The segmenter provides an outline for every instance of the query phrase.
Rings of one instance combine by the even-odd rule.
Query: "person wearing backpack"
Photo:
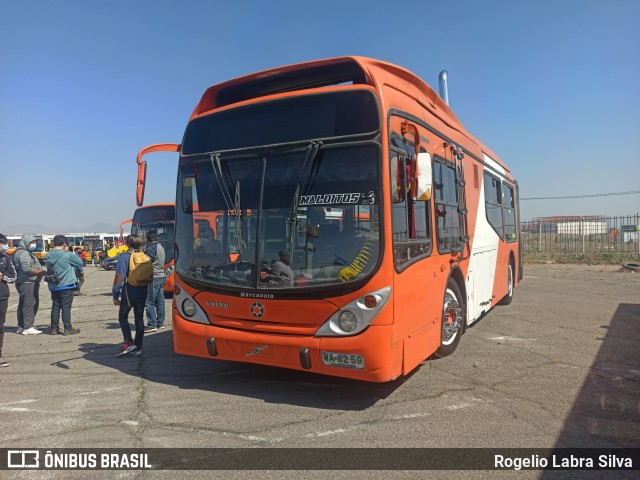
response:
[[[144,332],[144,312],[147,296],[148,285],[153,281],[153,266],[150,258],[140,250],[144,244],[144,240],[140,235],[132,234],[127,237],[126,241],[129,251],[119,254],[112,290],[114,305],[119,306],[118,320],[124,337],[124,346],[116,356],[123,356],[128,354],[141,355]],[[135,328],[135,341],[132,337],[128,316],[132,308],[134,310]]]
[[[80,333],[80,329],[72,326],[71,321],[71,311],[74,294],[78,280],[75,270],[82,267],[82,260],[76,255],[64,249],[68,239],[63,235],[56,235],[53,239],[53,248],[45,255],[45,262],[47,269],[47,276],[45,276],[51,295],[52,302],[50,335],[62,334],[69,335]],[[59,328],[60,314],[61,312],[64,329]],[[50,276],[50,272],[56,274]]]

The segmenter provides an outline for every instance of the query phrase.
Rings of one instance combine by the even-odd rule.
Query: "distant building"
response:
[[[556,233],[559,235],[584,236],[597,235],[604,235],[608,233],[608,218],[600,215],[594,216],[559,216],[537,217],[527,223],[527,230],[531,232],[550,233]]]

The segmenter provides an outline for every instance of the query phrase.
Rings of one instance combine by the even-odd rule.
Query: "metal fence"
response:
[[[577,256],[582,256],[592,254],[601,255],[622,256],[632,258],[640,258],[640,214],[625,216],[612,217],[598,216],[582,216],[544,217],[536,218],[526,222],[521,222],[521,236],[523,252],[530,255],[543,254]]]

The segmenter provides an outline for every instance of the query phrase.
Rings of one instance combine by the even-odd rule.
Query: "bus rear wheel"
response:
[[[507,286],[507,291],[508,289],[507,295],[500,300],[499,305],[510,305],[513,299],[514,287],[514,273],[513,262],[510,261],[508,265]]]
[[[463,331],[465,314],[465,309],[460,290],[456,282],[451,278],[449,278],[443,301],[443,310],[441,322],[441,341],[440,346],[434,354],[435,357],[441,358],[452,354],[458,346]]]

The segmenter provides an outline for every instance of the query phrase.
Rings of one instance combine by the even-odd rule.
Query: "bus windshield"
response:
[[[183,277],[218,285],[235,286],[245,289],[301,288],[341,283],[363,278],[372,272],[378,261],[380,237],[379,218],[380,199],[379,172],[381,152],[378,144],[370,141],[325,145],[311,141],[306,145],[280,149],[258,149],[250,154],[216,153],[202,156],[182,164],[180,170],[176,228],[177,242],[181,247],[177,260],[176,271]]]
[[[174,257],[174,237],[175,207],[172,205],[156,205],[139,208],[135,211],[130,233],[142,235],[146,242],[146,234],[151,230],[156,230],[159,236],[159,241],[165,251],[165,264],[170,263]]]
[[[174,244],[173,221],[159,222],[148,224],[139,224],[133,223],[131,233],[141,235],[146,240],[146,233],[151,230],[157,230],[159,237],[159,243],[163,246],[165,253],[165,264],[166,264],[172,261],[174,257]]]

